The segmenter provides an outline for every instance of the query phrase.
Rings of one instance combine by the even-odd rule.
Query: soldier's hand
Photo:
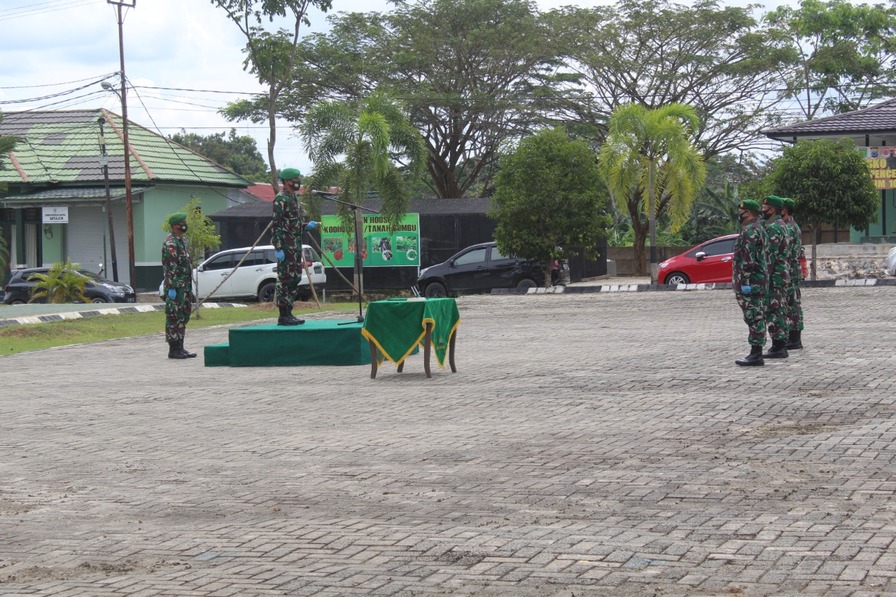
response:
[[[741,290],[744,295],[750,295],[752,291],[752,287],[749,285],[741,285]]]
[[[167,291],[167,295],[169,299],[174,300],[176,299],[177,295],[177,290],[173,288],[172,288]]]
[[[278,261],[283,261],[285,258],[285,254],[283,250],[277,250],[275,251],[275,255]]]
[[[311,220],[305,225],[305,229],[308,230],[313,230],[317,228],[319,224],[317,221]]]

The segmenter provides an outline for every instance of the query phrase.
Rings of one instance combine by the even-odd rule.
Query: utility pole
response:
[[[131,179],[129,133],[126,93],[126,81],[123,36],[123,7],[135,8],[136,0],[107,0],[107,3],[117,7],[117,18],[119,38],[120,70],[121,83],[120,94],[123,124],[124,162],[127,222],[128,234],[129,280],[130,285],[136,289],[138,285],[136,280],[133,214],[133,203]]]
[[[113,221],[108,170],[108,158],[104,133],[105,118],[101,116],[98,121],[100,131],[99,140],[101,155],[100,163],[103,171],[105,187],[105,208],[107,215],[113,280],[119,282],[116,248],[113,225]]]

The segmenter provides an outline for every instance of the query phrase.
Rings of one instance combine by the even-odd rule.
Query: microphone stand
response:
[[[353,269],[357,284],[358,305],[359,311],[356,321],[344,322],[336,325],[346,325],[356,323],[363,323],[365,319],[364,317],[362,304],[363,286],[363,257],[362,248],[363,234],[361,210],[376,214],[381,212],[335,198],[337,194],[324,192],[325,191],[311,190],[312,194],[333,202],[349,207],[353,213],[355,245]]]

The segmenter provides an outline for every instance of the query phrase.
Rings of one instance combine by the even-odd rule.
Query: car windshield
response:
[[[107,280],[92,272],[84,270],[78,270],[77,273],[87,278],[97,282],[106,282]]]

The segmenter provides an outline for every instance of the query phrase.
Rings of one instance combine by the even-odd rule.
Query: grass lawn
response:
[[[67,320],[45,323],[7,326],[0,328],[0,357],[30,351],[68,345],[96,342],[114,339],[164,333],[164,311],[156,312],[101,315],[84,319]],[[199,317],[192,317],[187,328],[188,332],[199,328],[277,318],[278,314],[277,308],[270,302],[241,307],[201,308]],[[357,303],[327,303],[322,309],[312,308],[303,309],[297,304],[294,314],[304,314],[331,311],[351,311],[357,309]]]

